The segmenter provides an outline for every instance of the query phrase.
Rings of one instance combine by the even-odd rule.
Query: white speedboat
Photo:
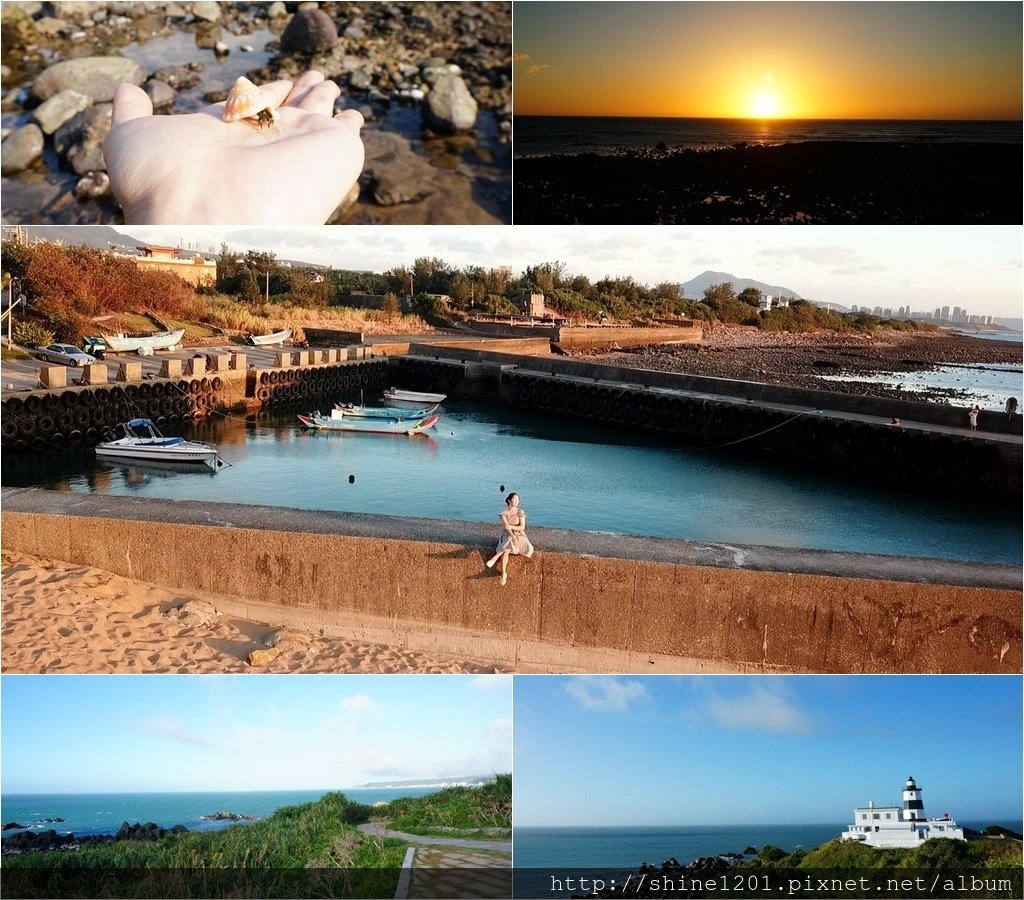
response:
[[[105,459],[124,460],[142,463],[148,462],[190,464],[205,464],[215,469],[220,463],[217,448],[203,443],[188,441],[180,437],[164,437],[150,419],[138,418],[119,425],[114,433],[122,435],[97,445],[95,449],[97,457]]]
[[[292,336],[292,329],[286,329],[281,331],[266,335],[259,336],[250,334],[245,337],[247,343],[254,346],[271,346],[281,344]]]
[[[384,396],[389,400],[396,401],[432,404],[440,403],[445,400],[447,395],[435,393],[418,392],[400,389],[392,387],[384,391]]]

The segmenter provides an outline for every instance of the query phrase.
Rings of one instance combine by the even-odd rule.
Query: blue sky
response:
[[[5,793],[251,790],[345,788],[371,781],[511,772],[512,678],[505,676],[297,675],[231,676],[28,676],[2,676],[2,785]]]
[[[847,305],[897,307],[908,305],[919,312],[946,305],[966,307],[971,313],[1020,318],[1022,311],[1022,258],[1019,226],[879,226],[834,226],[804,229],[746,226],[518,226],[514,228],[481,228],[474,226],[357,226],[284,229],[138,226],[120,228],[138,240],[217,251],[223,241],[236,250],[259,249],[274,251],[278,257],[346,269],[381,271],[410,263],[419,256],[437,256],[456,266],[511,266],[517,275],[530,265],[562,260],[572,274],[584,274],[594,280],[609,276],[632,276],[641,283],[686,282],[708,269],[787,287],[804,297]]]
[[[912,775],[922,787],[926,813],[971,821],[1021,817],[1022,777],[1022,680],[1018,677],[986,676],[647,676],[517,677],[515,687],[514,821],[517,826],[677,825],[843,823],[858,805],[899,803],[904,779]]]

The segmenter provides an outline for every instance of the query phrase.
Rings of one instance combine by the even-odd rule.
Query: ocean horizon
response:
[[[673,857],[686,866],[701,857],[711,857],[732,853],[741,854],[750,846],[759,851],[768,843],[789,852],[811,849],[839,836],[853,821],[848,822],[774,825],[548,827],[544,826],[515,826],[514,835],[515,895],[519,897],[545,896],[552,897],[569,896],[578,890],[552,891],[552,877],[565,876],[624,875],[645,863],[658,865]],[[994,818],[982,820],[956,820],[961,825],[981,831],[989,825],[999,825],[1020,833],[1024,827],[1021,819]]]
[[[403,797],[420,797],[439,791],[440,787],[422,788],[332,788],[285,791],[62,793],[3,794],[0,798],[0,817],[3,825],[18,823],[34,833],[50,829],[79,836],[115,834],[122,822],[137,823],[153,822],[165,829],[182,824],[191,831],[217,830],[239,823],[228,820],[209,820],[202,817],[227,812],[263,819],[282,807],[313,802],[330,793],[342,793],[352,801],[370,805]],[[5,838],[19,831],[5,828],[2,833]],[[45,822],[56,817],[65,821]]]
[[[812,141],[863,141],[897,143],[1022,143],[1022,123],[1018,121],[780,119],[764,120],[733,119],[516,115],[514,122],[513,154],[515,158],[586,153],[610,154],[624,148],[652,148],[661,142],[670,148],[715,149],[742,143],[773,145]]]

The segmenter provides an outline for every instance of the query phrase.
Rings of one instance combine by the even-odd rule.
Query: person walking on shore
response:
[[[968,412],[971,431],[977,431],[977,425],[980,412],[980,407],[976,405]]]
[[[498,515],[502,526],[502,534],[498,542],[495,553],[485,564],[488,569],[499,563],[500,582],[503,587],[507,581],[508,560],[510,555],[521,555],[530,560],[535,550],[525,533],[526,523],[526,512],[519,506],[520,500],[518,493],[512,492],[506,498],[506,508]]]
[[[1018,405],[1018,401],[1016,397],[1011,397],[1006,401],[1005,410],[1007,414],[1006,426],[1006,430],[1009,431],[1013,421],[1013,417],[1017,411]]]

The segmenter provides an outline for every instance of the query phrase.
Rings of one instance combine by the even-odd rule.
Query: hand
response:
[[[248,121],[227,123],[222,120],[223,103],[211,105],[194,114],[154,116],[149,95],[132,84],[120,84],[114,96],[112,128],[104,143],[104,153],[114,194],[123,208],[126,224],[186,224],[323,225],[358,180],[365,156],[359,133],[364,118],[354,109],[332,116],[334,102],[340,94],[338,86],[313,70],[294,81],[277,81],[260,87],[261,94],[278,110],[279,121],[261,128]]]

